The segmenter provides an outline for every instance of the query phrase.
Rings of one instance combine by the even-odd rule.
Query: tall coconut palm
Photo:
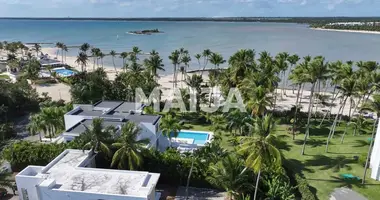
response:
[[[41,50],[41,46],[37,43],[35,43],[33,47],[33,49],[36,53],[36,57],[38,57],[38,55]]]
[[[233,80],[236,85],[241,81],[238,80],[242,80],[245,76],[243,75],[249,71],[256,71],[255,55],[255,51],[251,49],[242,49],[232,55],[228,61],[228,63],[232,69],[231,73],[232,77],[231,76],[232,82]]]
[[[288,60],[289,54],[286,52],[281,52],[283,53],[279,53],[275,58],[275,64],[278,69],[282,75],[282,79],[283,85],[282,87],[281,98],[283,93],[286,94],[285,91],[285,80],[286,72],[288,68]]]
[[[298,85],[297,95],[295,105],[295,111],[293,119],[292,130],[293,141],[295,138],[295,126],[297,122],[297,113],[300,106],[300,91],[302,86],[305,82],[306,81],[305,78],[306,69],[303,67],[306,65],[298,65],[297,67],[292,70],[290,76],[289,74],[289,78],[293,83],[294,84]]]
[[[112,60],[114,68],[116,74],[118,74],[118,72],[115,65],[114,59],[116,55],[116,52],[113,50],[111,50],[110,53],[109,53],[112,58]]]
[[[250,180],[249,180],[252,175],[251,171],[245,169],[244,164],[240,159],[235,156],[231,154],[224,158],[220,161],[214,165],[211,165],[209,170],[211,175],[206,178],[211,184],[219,188],[224,189],[227,193],[227,198],[231,200],[242,194],[244,192],[249,192],[254,190],[254,186]]]
[[[191,58],[189,54],[187,53],[183,55],[181,59],[181,64],[182,62],[185,66],[184,67],[184,77],[187,77],[187,73],[189,66],[190,61],[191,63]]]
[[[202,52],[203,62],[204,60],[203,65],[203,69],[201,73],[202,76],[203,74],[203,73],[210,59],[210,57],[212,53],[210,49],[206,49]]]
[[[375,94],[374,96],[373,94],[373,100],[366,100],[368,101],[364,103],[361,109],[364,110],[368,110],[372,112],[376,113],[376,120],[374,121],[373,128],[372,132],[370,145],[367,153],[367,157],[365,165],[364,173],[362,181],[362,184],[365,184],[366,175],[373,146],[375,134],[377,129],[376,128],[380,118],[380,96],[379,94]],[[373,153],[372,156],[374,155]]]
[[[354,99],[353,101],[353,97],[356,93],[356,79],[353,77],[348,77],[343,80],[342,83],[338,88],[340,90],[341,90],[342,95],[349,99],[349,108],[348,119],[348,123],[347,123],[343,134],[342,135],[341,139],[341,143],[343,143],[345,135],[347,131],[348,125],[350,123],[351,119],[351,113],[353,105],[352,106]]]
[[[42,141],[42,137],[41,132],[45,132],[48,131],[44,128],[46,128],[44,124],[42,124],[43,120],[42,120],[40,115],[36,114],[35,114],[30,117],[30,121],[28,125],[27,124],[27,129],[31,135],[35,135],[38,134],[39,136],[40,141]]]
[[[80,51],[87,53],[87,52],[90,48],[90,44],[86,43],[84,43],[80,46],[79,50],[80,48]]]
[[[168,58],[170,59],[172,63],[174,68],[173,69],[173,88],[176,88],[177,86],[177,68],[180,63],[180,52],[177,50],[176,50],[171,53],[171,54]]]
[[[312,85],[310,93],[310,96],[308,112],[308,117],[305,134],[303,146],[301,151],[301,155],[304,155],[304,153],[306,145],[307,138],[309,137],[310,126],[311,110],[313,106],[314,102],[314,92],[316,83],[319,81],[326,79],[326,78],[328,74],[328,63],[326,63],[324,58],[320,56],[313,58],[313,60],[309,63],[306,58],[303,64],[306,70],[306,75],[305,80],[311,84]]]
[[[121,131],[121,135],[116,142],[112,144],[112,147],[116,148],[117,150],[113,156],[111,166],[115,166],[117,164],[118,169],[124,169],[135,170],[142,165],[143,160],[141,154],[142,148],[149,144],[150,139],[137,140],[141,130],[132,122],[128,122],[122,126]]]
[[[103,61],[104,57],[106,56],[103,52],[99,52],[98,54],[99,60],[100,58],[102,68],[104,68]]]
[[[81,65],[81,70],[82,72],[86,71],[86,67],[89,59],[88,58],[87,54],[84,52],[80,52],[75,61],[78,65]]]
[[[248,109],[249,107],[252,111],[251,116],[261,116],[265,115],[267,108],[267,107],[271,107],[273,101],[271,96],[268,95],[269,93],[267,89],[260,85],[260,86],[257,87],[253,89],[253,93],[251,93],[251,95],[247,103]]]
[[[98,58],[98,53],[99,55],[100,49],[99,48],[95,48],[95,47],[91,49],[91,56],[93,59],[93,70],[95,70],[95,66],[97,58]]]
[[[162,132],[165,136],[169,138],[169,143],[171,147],[171,138],[174,137],[178,137],[178,135],[181,129],[182,128],[178,119],[170,114],[167,114],[167,115],[163,117],[160,124],[160,128]]]
[[[65,45],[63,45],[62,50],[64,53],[64,59],[66,63],[66,56],[68,51],[68,47]]]
[[[156,78],[158,77],[158,71],[165,71],[163,61],[159,55],[152,55],[145,59],[144,60],[144,64],[146,67],[146,68],[150,73],[150,74]]]
[[[255,190],[254,195],[254,200],[256,200],[258,187],[259,182],[262,171],[269,168],[276,169],[282,165],[282,156],[279,150],[275,145],[276,138],[275,133],[275,123],[271,115],[266,115],[262,118],[256,118],[256,119],[253,125],[251,125],[251,132],[250,136],[244,138],[239,152],[246,156],[246,167],[250,168],[257,174]]]
[[[197,53],[199,54],[195,54],[194,56],[196,59],[199,65],[199,70],[200,72],[202,68],[200,60],[202,56],[200,55],[202,54]]]
[[[112,135],[113,127],[103,127],[103,119],[99,118],[94,118],[92,122],[92,123],[91,127],[88,127],[84,124],[82,124],[85,128],[86,129],[84,133],[88,138],[91,138],[90,142],[86,143],[82,148],[83,150],[89,148],[91,149],[91,153],[94,154],[98,153],[100,151],[104,153],[109,156],[111,156],[111,152],[109,148],[106,144],[105,142],[110,139],[111,135]]]
[[[289,75],[290,73],[294,67],[300,59],[300,58],[297,54],[293,54],[293,55],[288,57],[288,59],[287,59],[290,65],[289,71]],[[286,81],[285,85],[287,85],[287,80],[289,79],[286,79]],[[294,93],[294,87],[293,89],[293,95]]]
[[[62,52],[61,55],[62,55],[61,62],[63,63],[63,48],[64,44],[61,42],[57,42],[55,45],[55,46],[58,50],[57,53],[57,57],[60,51]]]
[[[120,56],[122,59],[122,66],[123,64],[122,68],[124,69],[126,64],[126,62],[125,62],[128,57],[129,53],[128,55],[128,52],[122,52],[120,55]]]

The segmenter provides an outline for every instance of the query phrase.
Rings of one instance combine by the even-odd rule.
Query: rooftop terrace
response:
[[[149,195],[151,190],[156,184],[160,174],[137,171],[115,170],[89,168],[88,166],[93,158],[88,158],[88,151],[83,152],[82,150],[73,150],[69,149],[60,154],[60,155],[36,174],[27,173],[27,168],[20,173],[21,176],[32,176],[44,178],[46,180],[55,180],[55,184],[54,189],[60,190],[79,191],[92,193],[111,194],[139,196],[143,197]]]

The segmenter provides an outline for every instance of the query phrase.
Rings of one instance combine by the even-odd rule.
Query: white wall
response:
[[[375,137],[374,145],[373,147],[371,156],[370,161],[370,166],[372,169],[371,174],[371,178],[375,179],[376,180],[380,180],[380,128],[380,119],[378,123],[377,130]]]
[[[17,188],[20,200],[27,200],[23,198],[22,188],[23,190],[24,188],[27,192],[29,200],[39,200],[36,186],[40,184],[44,179],[40,177],[36,177],[35,175],[39,173],[42,169],[44,167],[36,166],[29,166],[15,176]]]

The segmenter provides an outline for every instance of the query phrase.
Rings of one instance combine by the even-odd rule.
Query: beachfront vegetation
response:
[[[50,156],[29,158],[27,154],[17,152],[28,147],[28,152],[43,151],[44,145],[26,142],[17,142],[4,149],[3,155],[15,168],[20,169],[28,164],[45,164],[65,148],[90,149],[97,157],[96,161],[99,166],[111,168],[142,170],[161,173],[160,183],[170,184],[174,186],[183,185],[190,179],[190,186],[199,187],[212,187],[225,190],[231,199],[249,198],[256,199],[292,199],[300,197],[304,199],[326,199],[333,189],[342,185],[349,186],[370,198],[376,193],[375,182],[365,178],[378,119],[366,118],[365,111],[379,113],[379,64],[373,61],[359,62],[328,62],[321,56],[303,58],[283,52],[273,56],[264,51],[258,54],[252,49],[240,49],[226,61],[220,54],[207,49],[193,57],[199,62],[200,75],[211,64],[208,80],[198,74],[189,75],[188,68],[192,55],[185,49],[174,50],[168,58],[173,66],[163,66],[163,60],[156,50],[145,56],[139,48],[135,47],[130,52],[110,53],[114,60],[119,55],[123,62],[122,71],[118,71],[114,80],[109,79],[101,63],[105,55],[97,48],[83,43],[77,61],[82,67],[82,72],[70,78],[70,91],[73,103],[93,103],[101,99],[135,101],[135,88],[141,88],[147,96],[158,84],[158,74],[166,68],[173,68],[174,74],[182,73],[181,80],[177,80],[177,76],[173,76],[173,87],[188,86],[196,90],[181,89],[181,94],[188,108],[191,94],[196,96],[198,113],[181,112],[172,108],[169,113],[162,113],[161,129],[167,137],[177,137],[177,132],[182,129],[208,130],[215,133],[214,141],[192,154],[182,154],[171,148],[162,153],[141,148],[145,141],[135,141],[137,129],[129,124],[122,128],[121,136],[116,136],[111,128],[103,129],[101,120],[96,119],[84,134],[67,144],[50,144],[45,152]],[[40,112],[33,116],[29,126],[31,133],[45,132],[55,134],[62,130],[62,117],[56,109],[64,109],[57,105],[41,106]],[[221,109],[213,113],[206,113],[198,109],[209,107],[222,96],[226,97],[230,88],[239,88],[248,112],[232,109],[224,114]],[[279,86],[287,79],[286,74],[290,74],[289,79],[296,88],[297,99],[291,110],[281,110],[277,104],[288,97],[292,93]],[[201,89],[207,85],[219,87],[222,95],[200,94]],[[362,181],[346,180],[338,177],[343,171],[361,177]],[[305,100],[309,102],[306,113],[301,110],[301,102]],[[303,94],[306,86],[310,88],[310,95],[306,99]],[[87,72],[86,67],[92,58],[93,70]],[[362,157],[360,162],[352,158],[352,154]],[[334,105],[339,108],[337,113],[332,112]],[[222,63],[227,63],[229,67],[221,69]],[[331,86],[333,92],[325,92]],[[149,113],[155,113],[148,106]],[[350,109],[343,113],[345,107]]]

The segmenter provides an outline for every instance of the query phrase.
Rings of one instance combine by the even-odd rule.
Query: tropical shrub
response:
[[[2,154],[2,158],[10,162],[13,171],[20,171],[29,165],[35,165],[42,166],[46,165],[50,162],[63,151],[66,149],[64,144],[47,144],[35,143],[27,141],[19,141],[21,142],[16,142],[9,145],[3,149]]]
[[[304,200],[316,200],[316,198],[314,194],[312,193],[310,189],[307,181],[305,180],[307,179],[302,178],[300,175],[296,174],[295,177],[295,181],[296,179],[298,189],[302,197],[301,199]]]

